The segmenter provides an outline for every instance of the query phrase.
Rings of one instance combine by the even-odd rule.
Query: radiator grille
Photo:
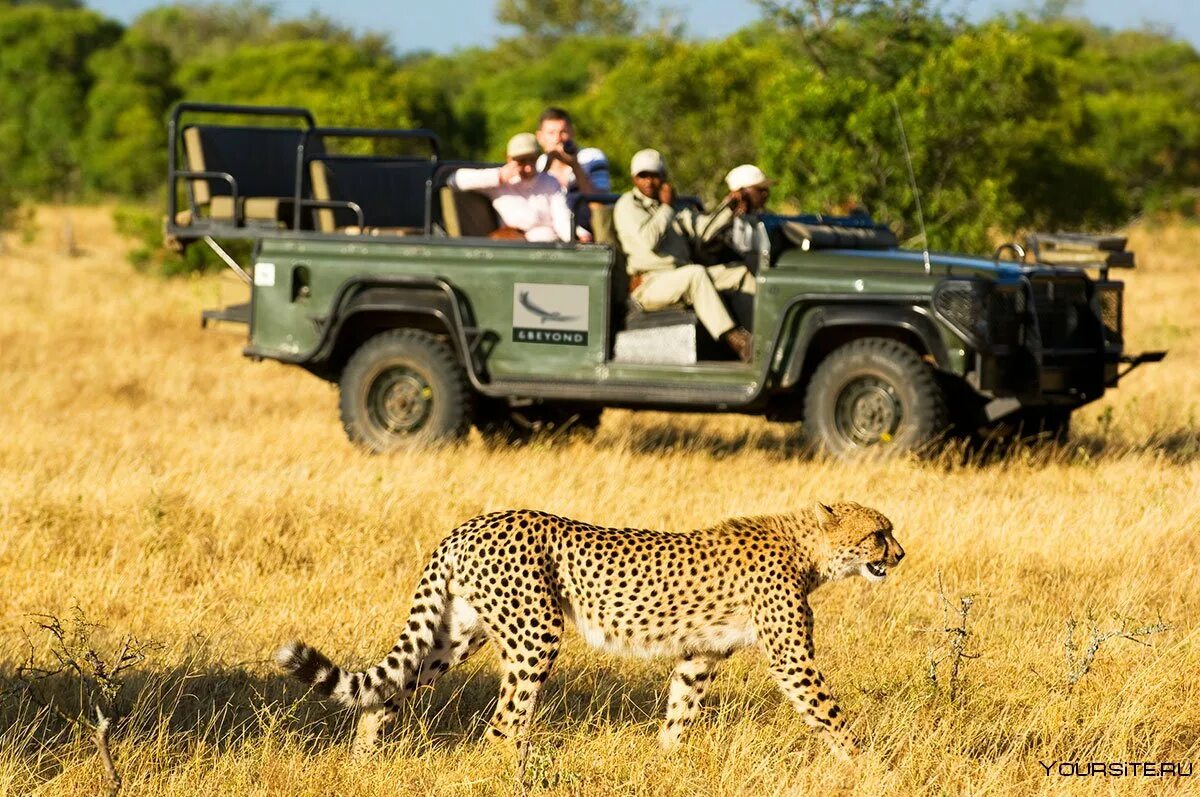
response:
[[[1020,345],[1025,340],[1024,329],[1026,322],[1026,296],[1023,290],[993,291],[989,296],[988,325],[990,342],[995,345]]]
[[[1058,279],[1034,278],[1031,282],[1035,312],[1040,332],[1041,343],[1046,348],[1095,348],[1101,343],[1099,326],[1095,314],[1089,302],[1087,281],[1080,279]]]

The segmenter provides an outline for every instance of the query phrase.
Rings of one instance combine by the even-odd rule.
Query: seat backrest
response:
[[[224,172],[235,177],[239,197],[291,197],[295,189],[297,148],[305,132],[296,128],[208,125],[192,125],[183,130],[184,151],[189,170]],[[199,205],[207,204],[213,196],[228,196],[231,188],[224,180],[193,179],[189,181],[194,201]],[[309,151],[320,151],[320,141],[309,140]]]
[[[614,205],[605,203],[593,202],[589,204],[593,238],[596,244],[609,244],[619,249],[619,244],[617,239],[614,216]]]
[[[499,220],[489,199],[480,193],[469,191],[459,191],[444,185],[439,191],[443,224],[449,237],[485,237],[499,227]]]
[[[348,156],[331,156],[309,162],[314,198],[324,200],[353,201],[362,209],[364,227],[423,229],[425,221],[425,189],[437,163],[426,159],[388,160]],[[316,215],[318,229],[328,232],[335,228],[335,219],[345,219],[343,226],[358,223],[353,213],[344,210],[318,209]]]

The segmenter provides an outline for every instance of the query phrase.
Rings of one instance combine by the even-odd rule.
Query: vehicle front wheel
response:
[[[469,430],[468,392],[464,373],[449,346],[435,335],[419,330],[393,330],[375,336],[359,347],[347,363],[339,381],[341,418],[346,434],[351,441],[376,453],[407,447],[417,447],[460,439]]]
[[[911,348],[895,340],[884,338],[863,338],[846,344],[835,350],[820,363],[810,380],[805,398],[804,433],[815,447],[835,456],[849,457],[862,453],[897,453],[927,447],[948,429],[948,415],[945,397],[932,368]]]

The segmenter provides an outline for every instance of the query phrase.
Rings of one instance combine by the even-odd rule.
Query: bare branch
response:
[[[1120,624],[1118,628],[1102,631],[1094,619],[1088,616],[1089,636],[1087,645],[1081,654],[1075,636],[1080,623],[1071,617],[1065,622],[1066,630],[1063,646],[1066,663],[1065,687],[1070,692],[1089,672],[1101,647],[1110,640],[1117,638],[1149,646],[1143,638],[1170,630],[1172,626],[1161,621],[1147,625],[1131,627],[1133,620],[1114,615]]]
[[[942,644],[946,649],[940,656],[936,648],[930,651],[927,676],[935,690],[939,690],[938,669],[945,662],[950,661],[950,672],[948,682],[948,696],[952,702],[958,697],[961,671],[966,661],[979,658],[979,653],[968,650],[973,634],[968,628],[968,617],[975,600],[975,595],[960,596],[957,609],[946,594],[940,569],[937,572],[938,593],[942,603],[943,615],[943,626],[939,628],[928,628],[920,630],[942,634],[944,640]],[[956,623],[952,624],[952,612],[956,617]]]
[[[97,748],[98,754],[104,767],[109,784],[111,797],[115,797],[121,789],[122,781],[116,770],[109,747],[109,737],[112,725],[111,721],[103,712],[101,708],[96,706],[97,722],[92,739]]]

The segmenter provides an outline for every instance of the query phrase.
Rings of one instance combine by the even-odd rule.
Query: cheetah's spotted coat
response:
[[[526,509],[474,517],[453,531],[435,550],[418,585],[407,625],[393,648],[379,664],[361,672],[346,672],[313,648],[296,641],[279,650],[278,661],[285,670],[347,706],[363,709],[355,749],[373,748],[379,730],[418,685],[428,685],[491,639],[499,650],[502,670],[499,699],[488,732],[490,738],[512,738],[524,758],[526,733],[539,691],[557,658],[566,620],[572,620],[590,646],[642,656],[672,656],[677,662],[670,682],[667,715],[658,738],[666,749],[677,744],[687,724],[693,719],[718,664],[735,650],[757,644],[766,655],[772,676],[808,724],[823,733],[835,752],[846,757],[858,751],[843,714],[815,665],[808,594],[824,582],[857,574],[878,582],[904,555],[888,519],[878,512],[848,501],[795,514],[727,520],[711,528],[684,533],[605,528]]]

